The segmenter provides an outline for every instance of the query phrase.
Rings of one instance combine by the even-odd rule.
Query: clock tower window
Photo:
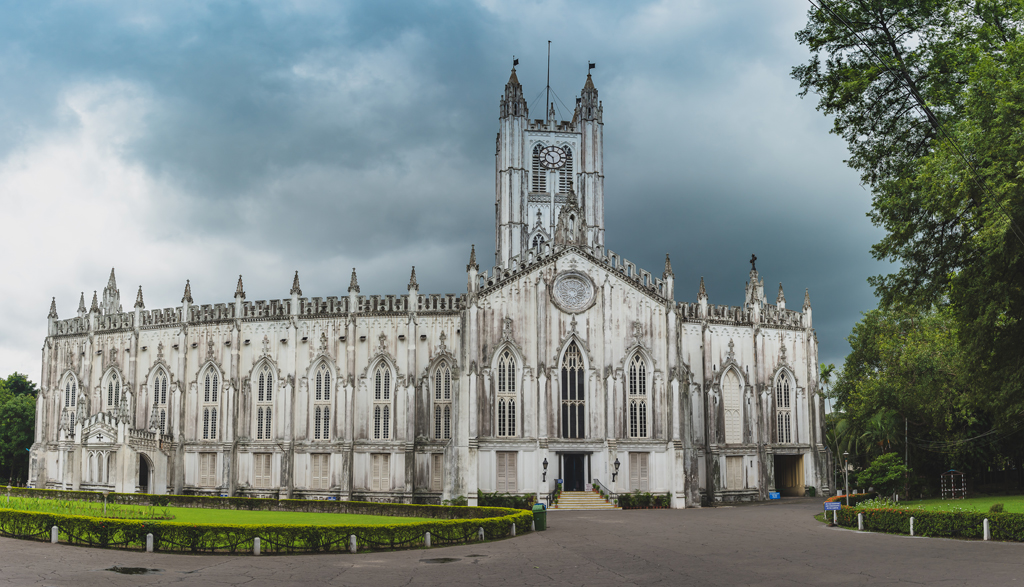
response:
[[[547,187],[546,183],[547,169],[541,164],[541,151],[545,146],[538,144],[533,149],[531,172],[532,177],[531,188],[531,192],[547,192]]]

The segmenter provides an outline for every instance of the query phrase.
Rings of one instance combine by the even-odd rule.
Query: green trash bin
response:
[[[535,529],[538,531],[546,530],[546,505],[539,503],[535,503],[532,509],[535,525]]]

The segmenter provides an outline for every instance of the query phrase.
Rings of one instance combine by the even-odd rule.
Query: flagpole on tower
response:
[[[545,120],[547,119],[550,106],[549,107],[550,91],[550,54],[551,42],[549,39],[548,44],[547,67],[547,80],[546,91],[545,116]]]

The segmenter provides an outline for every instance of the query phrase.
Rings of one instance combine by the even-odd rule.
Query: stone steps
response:
[[[616,510],[621,509],[608,502],[597,493],[590,491],[573,491],[571,492],[562,492],[557,503],[550,509],[565,510]]]

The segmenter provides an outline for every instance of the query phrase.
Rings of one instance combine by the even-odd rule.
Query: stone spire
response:
[[[588,72],[587,78],[584,87],[581,92],[580,109],[581,116],[583,120],[591,120],[602,121],[603,115],[603,107],[598,97],[598,92],[594,86],[591,74]]]
[[[805,289],[805,298],[803,303],[803,307],[804,311],[810,310],[811,306],[811,305],[809,297],[809,289]]]
[[[671,265],[670,257],[668,253],[666,253],[665,265],[665,269],[663,275],[663,279],[674,275]]]
[[[474,270],[478,270],[479,268],[476,258],[475,249],[475,245],[471,245],[471,253],[468,266],[467,264],[467,271]]]
[[[52,299],[47,318],[55,320],[58,319],[57,311],[55,301],[55,297]]]
[[[183,296],[181,302],[191,304],[193,303],[193,299],[191,294],[190,285],[190,280],[187,280]]]
[[[499,118],[516,117],[528,117],[528,109],[527,104],[523,95],[523,89],[517,77],[515,67],[513,67],[508,81],[505,87],[505,92],[500,101],[500,107]]]
[[[556,120],[556,116],[557,116],[554,103],[552,102],[550,105],[549,110],[547,114],[547,120],[548,124],[553,124]]]
[[[418,290],[419,287],[417,281],[415,267],[414,265],[412,268],[410,279],[408,286],[408,290]]]
[[[353,268],[350,281],[350,285],[348,289],[349,293],[360,293],[360,288],[358,284],[356,272],[356,268]]]
[[[299,277],[298,271],[296,270],[293,280],[293,283],[290,291],[290,295],[296,296],[301,296],[302,294],[300,286]]]
[[[240,273],[236,287],[236,291],[234,295],[235,299],[240,298],[245,299],[245,294],[243,286],[242,276]]]
[[[785,309],[785,296],[784,296],[782,283],[780,281],[779,288],[777,298],[777,306],[781,309]]]
[[[97,293],[94,289],[94,293],[89,312],[99,312],[99,305],[98,300]]]
[[[136,302],[134,307],[140,309],[145,308],[144,304],[142,286],[141,288],[141,284],[138,289]]]
[[[79,317],[83,317],[87,314],[87,310],[85,305],[84,296],[84,292],[82,292],[80,298],[79,306],[77,312]]]
[[[703,300],[707,301],[708,297],[705,286],[703,276],[702,276],[700,280],[699,290],[698,295],[698,300]]]
[[[117,288],[114,268],[112,268],[107,284],[102,293],[102,306],[101,304],[102,313],[106,314],[121,313],[121,307],[118,288]]]
[[[805,289],[805,296],[803,304],[803,312],[802,322],[804,327],[808,328],[812,328],[812,316],[811,305],[809,297],[809,289]]]

